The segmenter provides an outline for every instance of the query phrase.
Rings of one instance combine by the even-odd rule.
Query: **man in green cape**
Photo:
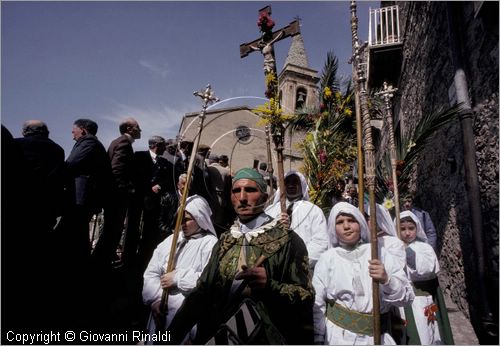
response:
[[[223,233],[219,241],[214,247],[211,258],[192,293],[187,297],[168,328],[174,344],[182,342],[185,336],[193,326],[197,323],[197,333],[193,344],[213,343],[227,343],[229,338],[234,342],[248,344],[313,344],[313,330],[312,307],[314,300],[314,293],[311,283],[306,246],[300,237],[283,223],[271,217],[263,212],[267,197],[265,180],[261,174],[250,168],[245,168],[238,171],[233,178],[231,200],[238,217],[235,223],[228,232]],[[241,325],[247,325],[247,330],[240,329]]]

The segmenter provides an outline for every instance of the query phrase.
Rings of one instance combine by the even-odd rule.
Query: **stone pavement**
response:
[[[443,293],[447,308],[450,322],[454,339],[455,345],[480,345],[476,335],[470,322],[462,312],[458,308],[453,302],[449,296]]]

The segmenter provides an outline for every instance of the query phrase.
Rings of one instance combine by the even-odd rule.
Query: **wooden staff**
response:
[[[400,212],[399,193],[397,173],[397,159],[395,142],[394,135],[393,125],[392,106],[392,99],[397,88],[392,88],[392,85],[388,85],[386,81],[383,84],[383,91],[376,93],[376,95],[380,95],[383,99],[385,103],[386,108],[385,117],[386,122],[388,126],[389,136],[390,156],[392,172],[392,179],[393,185],[394,199],[396,218],[396,230],[398,238],[401,238],[400,229]]]
[[[364,166],[362,142],[362,120],[360,106],[359,92],[356,92],[356,86],[354,83],[355,93],[355,105],[356,123],[357,145],[357,157],[358,179],[358,207],[362,214],[364,214]],[[358,19],[356,15],[356,6],[351,3],[351,23],[352,39],[353,55],[349,61],[352,65],[352,79],[355,84],[358,79],[357,72],[357,67],[355,61],[356,57],[355,56],[356,52],[354,47],[358,44]]]
[[[357,70],[356,93],[358,93],[360,102],[360,109],[362,114],[363,122],[366,183],[369,192],[370,216],[371,256],[372,260],[378,259],[378,248],[375,193],[376,184],[375,177],[375,149],[373,145],[370,116],[368,106],[367,94],[365,88],[365,82],[366,80],[362,66],[361,49],[357,34],[357,25],[352,25],[353,22],[357,23],[356,8],[356,2],[351,0],[351,23],[353,39],[354,59],[354,63]],[[372,279],[373,321],[374,344],[381,344],[380,310],[379,283]],[[360,205],[363,201],[364,200],[360,200]]]
[[[270,128],[268,124],[265,127],[266,140],[267,154],[267,174],[269,178],[270,185],[269,190],[269,197],[271,197],[273,193],[273,175],[274,171],[273,167],[271,151],[270,140]]]
[[[199,115],[198,132],[195,139],[191,153],[187,174],[186,180],[177,214],[176,222],[173,234],[171,248],[165,273],[171,272],[174,268],[174,261],[179,233],[184,215],[189,188],[191,181],[192,173],[197,152],[200,140],[207,107],[209,103],[219,100],[213,96],[210,85],[207,85],[206,89],[202,92],[194,92],[194,95],[203,98],[203,103],[202,110]],[[168,288],[163,289],[160,307],[160,311],[165,315],[168,313]],[[165,326],[157,326],[157,328],[162,328]]]

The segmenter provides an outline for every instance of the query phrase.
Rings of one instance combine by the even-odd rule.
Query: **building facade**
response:
[[[463,102],[464,110],[448,125],[437,132],[421,157],[414,173],[410,189],[416,193],[416,204],[430,213],[438,234],[438,254],[442,271],[440,278],[441,285],[461,310],[469,317],[481,343],[498,343],[498,238],[499,220],[498,197],[499,168],[498,67],[499,58],[498,15],[498,2],[382,2],[382,7],[398,5],[399,44],[391,51],[393,63],[386,66],[376,61],[383,60],[383,52],[371,60],[369,69],[378,71],[370,83],[373,88],[380,87],[384,74],[393,78],[392,84],[399,89],[394,98],[394,115],[405,134],[415,128],[424,115]]]

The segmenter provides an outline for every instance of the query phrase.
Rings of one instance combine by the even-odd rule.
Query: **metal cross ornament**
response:
[[[215,97],[210,85],[209,83],[205,89],[206,90],[199,91],[195,91],[193,94],[203,99],[202,111],[199,116],[201,117],[205,117],[205,113],[207,108],[210,103],[214,102],[218,102],[220,100],[216,97]]]

